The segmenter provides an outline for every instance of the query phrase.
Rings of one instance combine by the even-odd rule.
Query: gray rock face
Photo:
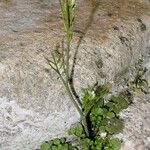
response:
[[[126,110],[125,110],[121,113],[121,117],[125,120],[125,128],[122,134],[116,135],[120,138],[123,139],[124,143],[122,147],[122,150],[129,150],[127,149],[134,150],[149,150],[150,146],[150,118],[149,114],[150,106],[150,95],[146,95],[143,94],[139,95],[135,95],[133,102],[133,104]]]
[[[0,93],[0,150],[30,150],[38,148],[41,142],[57,136],[64,135],[71,124],[75,123],[80,117],[70,102],[61,82],[56,74],[45,62],[43,55],[49,55],[55,46],[62,41],[64,34],[63,24],[60,18],[60,13],[59,6],[57,1],[39,0],[1,0],[0,5]],[[80,45],[78,50],[76,67],[75,68],[74,82],[77,92],[81,95],[81,87],[87,87],[87,85],[91,85],[97,81],[101,84],[106,79],[113,84],[120,82],[121,78],[128,77],[132,73],[135,62],[142,57],[149,57],[150,53],[150,2],[145,0],[118,0],[114,1],[84,0],[79,0],[72,48],[72,54],[74,53],[78,45]],[[124,150],[129,150],[131,146],[133,150],[144,150],[150,148],[150,140],[149,129],[150,119],[148,115],[150,113],[149,104],[150,95],[144,96],[135,97],[135,105],[132,106],[122,114],[127,126],[124,131],[120,136],[125,140]],[[150,78],[148,73],[147,78]]]

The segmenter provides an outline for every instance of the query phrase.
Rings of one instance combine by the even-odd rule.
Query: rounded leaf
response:
[[[40,146],[40,150],[50,150],[51,144],[50,146],[48,142],[46,142],[44,143]]]

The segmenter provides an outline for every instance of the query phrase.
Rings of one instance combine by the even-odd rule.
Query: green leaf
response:
[[[96,150],[101,150],[102,148],[102,142],[101,144],[100,142],[96,144]]]
[[[113,102],[109,102],[105,105],[108,107],[109,107],[109,111],[111,112],[115,112],[117,114],[121,112],[121,110],[120,106],[116,104]]]
[[[104,84],[104,85],[97,86],[96,90],[95,91],[96,96],[101,97],[103,97],[109,94],[110,88],[108,84]]]
[[[135,82],[128,82],[128,84],[127,85],[131,88],[135,88],[136,86]]]
[[[94,143],[94,142],[88,138],[86,138],[82,140],[82,145],[84,150],[86,150],[84,149],[90,150],[88,149],[93,150],[92,146],[93,148],[94,146],[93,147]]]
[[[112,118],[116,116],[115,115],[113,112],[108,112],[107,115],[108,118]]]
[[[103,143],[101,142],[103,142],[101,138],[96,138],[94,145],[95,145],[95,149],[93,150],[101,150],[102,148]]]
[[[116,134],[122,131],[124,126],[123,123],[123,121],[121,119],[113,118],[110,120],[109,120],[107,125],[106,126],[106,131],[111,134]]]
[[[115,105],[122,109],[124,109],[128,108],[128,102],[125,100],[126,99],[120,96],[117,97],[113,96],[111,100],[118,105]]]
[[[57,149],[60,150],[64,150],[64,146],[62,145],[58,145]]]
[[[118,97],[118,102],[117,100],[118,104],[119,106],[120,104],[121,109],[127,109],[128,107],[128,102],[122,97]]]
[[[139,78],[143,76],[146,72],[146,69],[142,68],[139,68],[137,75]]]
[[[124,98],[128,103],[129,104],[131,104],[133,99],[133,96],[129,90],[124,90],[126,91],[123,91],[118,95]]]
[[[108,147],[106,147],[105,150],[114,150],[112,148]]]
[[[140,85],[141,86],[145,88],[149,87],[148,86],[148,81],[144,79],[142,79]]]
[[[100,97],[95,97],[95,100],[94,107],[103,107],[104,105],[104,98]]]
[[[90,117],[92,122],[92,119],[94,122],[97,118],[97,116],[91,115]]]
[[[112,108],[114,105],[114,103],[112,102],[108,102],[106,105],[107,107]]]
[[[101,126],[106,126],[108,124],[109,120],[109,119],[106,118],[101,121]]]
[[[71,135],[75,134],[75,128],[71,128],[68,130],[68,134]]]
[[[76,136],[81,137],[82,137],[82,133],[83,133],[81,129],[79,128],[77,128],[75,134]]]
[[[68,150],[80,150],[76,147],[72,147]]]
[[[117,138],[113,138],[115,139],[111,139],[110,143],[112,146],[114,150],[120,150],[121,148],[121,141]]]
[[[100,126],[99,128],[100,132],[105,132],[106,129],[105,126]]]
[[[66,142],[63,146],[64,146],[64,150],[68,150],[69,146]]]
[[[68,132],[69,135],[74,135],[80,138],[84,138],[85,136],[84,129],[83,131],[83,126],[79,123],[74,127],[69,129]]]
[[[58,147],[54,145],[52,145],[51,150],[58,150]]]
[[[99,115],[103,115],[103,109],[101,108],[94,108],[92,112],[94,114],[92,115],[98,116]]]
[[[90,115],[90,119],[93,125],[99,125],[101,122],[103,115],[103,109],[101,108],[93,108]]]
[[[44,143],[40,146],[40,150],[50,150],[51,144],[50,146],[48,142],[46,142]]]
[[[84,93],[84,95],[82,99],[83,107],[85,112],[88,113],[93,106],[95,102],[94,95],[91,93],[93,92],[86,89]]]
[[[61,145],[62,143],[63,145],[66,141],[66,138],[60,138]]]
[[[103,116],[107,116],[108,110],[105,108],[103,108]]]
[[[60,143],[60,139],[57,138],[53,140],[53,142],[55,145],[59,145]]]
[[[121,111],[121,109],[118,105],[114,105],[112,108],[113,111],[117,114],[119,114]]]

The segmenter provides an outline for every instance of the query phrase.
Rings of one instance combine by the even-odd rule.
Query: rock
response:
[[[124,145],[122,149],[123,150],[129,150],[127,149],[136,150],[148,150],[150,147],[150,118],[149,114],[150,106],[150,94],[148,95],[143,94],[139,95],[135,95],[133,102],[133,104],[126,110],[125,110],[121,113],[121,117],[125,120],[125,127],[123,133],[119,134],[118,137],[122,139],[123,139]]]
[[[146,63],[142,66],[146,68],[147,68],[146,77],[145,77],[148,82],[149,86],[150,84],[150,59],[149,62]]]
[[[71,124],[77,122],[79,116],[69,99],[60,80],[53,70],[46,64],[43,55],[49,55],[57,44],[61,42],[65,33],[63,28],[63,24],[60,17],[60,11],[58,1],[38,0],[14,0],[4,1],[0,1],[0,18],[1,22],[0,27],[0,111],[0,143],[0,150],[29,150],[38,148],[41,142],[57,136],[64,135]],[[150,55],[150,5],[149,1],[139,0],[118,0],[114,1],[84,0],[79,0],[78,4],[76,24],[74,30],[74,37],[72,47],[72,55],[80,43],[77,56],[77,61],[75,67],[74,82],[77,92],[81,95],[81,88],[91,85],[97,81],[101,84],[106,79],[113,84],[119,83],[121,79],[129,76],[133,69],[135,63],[140,58]],[[123,134],[124,138],[128,140],[128,126]],[[131,142],[132,147],[139,145],[142,141],[135,143]],[[131,112],[138,108],[136,104],[134,107],[131,107]],[[139,118],[142,117],[144,112],[139,112]],[[142,102],[149,98],[149,96],[143,98]],[[148,105],[144,105],[145,108],[148,112]],[[130,135],[134,138],[134,130]],[[142,135],[137,133],[137,138]],[[146,147],[149,144],[141,144]],[[149,141],[149,136],[148,138],[145,143]],[[77,42],[81,39],[81,43]],[[132,117],[128,115],[126,117]],[[125,118],[127,122],[129,120]],[[150,120],[148,117],[148,123]]]

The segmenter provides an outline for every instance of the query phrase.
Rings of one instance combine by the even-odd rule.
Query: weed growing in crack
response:
[[[97,87],[85,89],[84,94],[82,98],[82,110],[83,114],[85,114],[88,127],[87,126],[89,135],[88,137],[86,132],[85,131],[84,126],[81,121],[78,123],[73,127],[69,129],[68,134],[75,138],[75,142],[67,141],[63,142],[65,143],[59,142],[55,142],[62,139],[55,139],[51,141],[43,143],[41,146],[41,150],[120,150],[122,141],[117,138],[112,137],[116,134],[119,133],[123,130],[124,125],[123,120],[119,118],[119,114],[122,110],[127,108],[130,103],[128,99],[128,96],[123,92],[116,96],[112,96],[109,98],[106,97],[110,94],[110,90],[109,85],[105,84],[101,86],[95,86]]]
[[[77,110],[80,115],[80,122],[73,127],[69,129],[68,134],[73,137],[74,137],[75,141],[68,141],[65,137],[53,139],[54,140],[44,142],[40,147],[40,150],[120,150],[122,141],[118,138],[114,138],[114,135],[119,133],[123,130],[124,124],[122,119],[120,119],[119,114],[123,109],[127,109],[129,105],[132,101],[132,95],[128,89],[122,92],[117,95],[107,96],[111,93],[109,84],[100,85],[96,84],[94,87],[90,88],[84,89],[84,94],[80,100],[79,96],[76,93],[72,87],[73,81],[72,73],[72,69],[70,63],[70,59],[71,45],[73,33],[73,27],[75,18],[76,4],[76,0],[59,0],[60,5],[61,9],[62,19],[63,20],[66,33],[66,43],[62,42],[61,45],[56,46],[56,49],[52,53],[51,59],[45,56],[44,56],[46,61],[51,67],[58,75],[64,86],[69,96],[71,101]],[[142,78],[146,70],[138,68],[138,73],[134,81],[128,83],[129,88],[133,87],[136,89],[141,89],[142,91],[141,85],[143,87],[147,85],[147,81]]]
[[[134,80],[133,81],[129,81],[128,84],[129,88],[135,92],[139,94],[143,92],[144,93],[146,94],[148,90],[147,91],[148,87],[148,81],[144,79],[144,76],[147,70],[147,69],[142,67],[142,64],[143,62],[140,58],[138,62],[136,65],[136,76]]]

